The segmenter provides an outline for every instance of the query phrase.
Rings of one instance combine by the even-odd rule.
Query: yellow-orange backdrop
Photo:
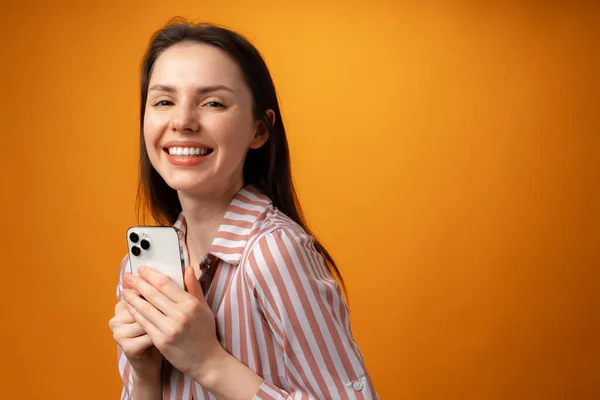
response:
[[[134,201],[136,178],[139,61],[150,34],[174,14],[226,25],[246,34],[262,50],[277,83],[291,144],[295,177],[311,224],[338,260],[349,289],[354,333],[382,399],[591,399],[600,397],[599,205],[599,174],[598,7],[570,2],[486,2],[440,2],[436,5],[368,0],[332,3],[271,1],[205,2],[111,1],[81,2],[3,1],[1,16],[2,140],[0,165],[2,176],[2,360],[0,364],[0,399],[116,399],[120,390],[115,347],[107,323],[112,314],[118,265],[125,251],[124,230],[135,222]]]

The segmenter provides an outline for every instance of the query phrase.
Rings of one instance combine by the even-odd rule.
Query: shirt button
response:
[[[355,391],[360,391],[362,390],[364,386],[362,382],[357,380],[358,381],[353,382],[353,384],[352,386]]]

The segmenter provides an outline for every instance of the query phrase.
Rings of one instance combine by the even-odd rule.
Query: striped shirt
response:
[[[372,382],[367,373],[361,353],[351,334],[348,311],[339,286],[332,276],[319,253],[315,250],[313,238],[291,219],[275,208],[270,200],[250,185],[239,191],[230,204],[207,255],[213,260],[214,276],[209,288],[205,293],[207,302],[215,315],[219,340],[226,350],[263,378],[264,382],[252,400],[317,399],[377,399]],[[163,400],[216,399],[211,393],[187,376],[165,362],[163,393]],[[133,382],[130,364],[119,347],[119,370],[124,383],[121,399],[132,399]],[[188,268],[188,254],[185,244],[186,222],[182,213],[174,225],[179,235],[185,267]],[[121,298],[123,272],[129,270],[129,260],[126,256],[121,265],[116,297]]]

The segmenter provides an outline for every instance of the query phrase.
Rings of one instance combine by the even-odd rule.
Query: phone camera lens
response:
[[[140,247],[141,245],[142,249],[147,250],[150,248],[150,242],[148,240],[144,239],[142,239],[140,243]]]
[[[133,246],[132,249],[132,254],[137,257],[138,256],[141,254],[141,249],[137,246]]]
[[[131,241],[131,242],[136,243],[139,241],[139,235],[137,233],[133,232],[131,232],[129,237]]]

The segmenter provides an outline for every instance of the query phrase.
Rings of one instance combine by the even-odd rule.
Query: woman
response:
[[[328,252],[307,230],[292,182],[287,141],[272,79],[258,51],[240,35],[217,26],[172,23],[154,34],[144,59],[141,79],[140,198],[158,222],[173,225],[178,231],[185,264],[185,291],[154,270],[142,269],[136,277],[128,273],[128,257],[122,261],[117,294],[119,300],[110,323],[119,351],[119,368],[124,383],[122,399],[153,399],[374,399],[376,394],[350,330],[348,312],[339,286],[332,275],[341,276]]]

